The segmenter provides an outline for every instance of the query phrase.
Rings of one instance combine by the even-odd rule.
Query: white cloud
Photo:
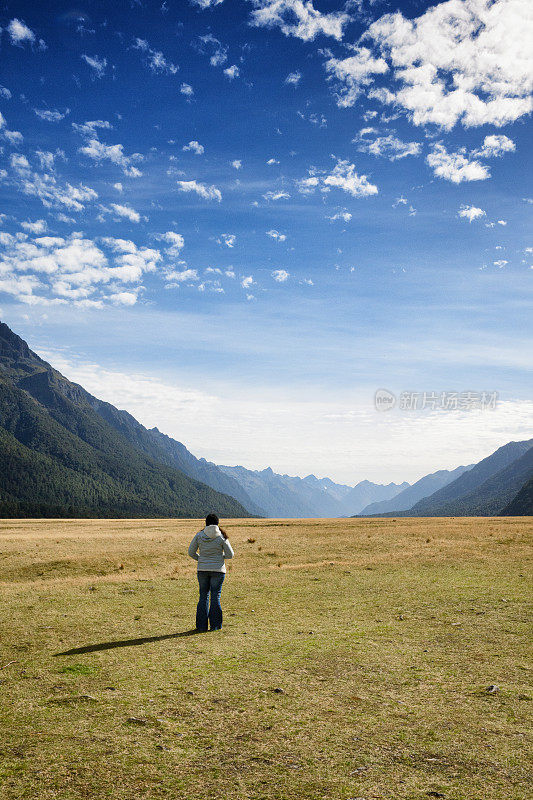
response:
[[[488,167],[476,160],[470,160],[465,154],[464,149],[454,153],[448,153],[444,145],[437,143],[430,154],[426,157],[426,161],[433,171],[436,176],[452,182],[457,183],[480,180],[484,180],[490,178],[490,172]]]
[[[205,199],[221,201],[222,199],[222,195],[219,189],[213,185],[210,186],[192,179],[191,181],[177,181],[179,191],[188,193],[193,192]]]
[[[485,137],[481,148],[472,152],[472,155],[481,158],[501,157],[505,153],[515,151],[515,143],[508,137],[504,135],[490,135]]]
[[[128,219],[132,222],[137,223],[140,221],[140,214],[132,208],[130,206],[113,203],[110,203],[111,207],[116,215],[120,217]]]
[[[205,52],[204,46],[211,51],[210,62],[211,66],[215,67],[222,66],[227,60],[228,47],[224,45],[210,33],[206,34],[206,35],[199,37],[201,52]]]
[[[190,0],[191,3],[198,6],[201,10],[205,10],[209,8],[214,7],[221,4],[225,0]]]
[[[274,165],[279,165],[280,163],[277,159],[273,158],[270,158],[266,163],[271,166]]]
[[[33,293],[42,287],[42,283],[35,276],[19,276],[13,277],[3,275],[0,279],[0,293],[5,293],[11,295],[20,301],[29,305],[34,305],[38,303],[40,299]]]
[[[10,163],[14,173],[9,180],[10,184],[23,194],[39,198],[45,207],[64,206],[72,211],[83,211],[86,203],[94,201],[98,198],[97,192],[91,188],[81,184],[74,186],[68,183],[62,186],[58,182],[55,176],[49,172],[40,173],[32,171],[29,163],[25,156],[12,154]]]
[[[247,289],[255,283],[252,276],[246,276],[241,280],[241,284],[242,288]]]
[[[271,201],[276,201],[282,199],[290,199],[290,194],[282,190],[277,191],[269,191],[263,194],[264,199]]]
[[[132,306],[136,304],[138,297],[136,292],[121,291],[110,295],[109,298],[113,304],[121,306]]]
[[[347,223],[352,219],[352,214],[345,209],[338,212],[331,216],[326,218],[332,221],[341,220]]]
[[[67,108],[64,113],[57,110],[33,109],[36,116],[40,119],[44,121],[53,122],[58,122],[65,118],[71,111]]]
[[[123,186],[121,182],[117,182],[113,184],[113,188],[120,193],[124,192],[123,191]]]
[[[189,98],[193,96],[194,94],[194,90],[192,86],[190,84],[186,83],[182,83],[180,87],[180,93]]]
[[[107,302],[130,306],[137,298],[142,277],[145,273],[155,271],[161,258],[159,251],[149,248],[139,247],[132,241],[108,237],[101,239],[99,244],[87,238],[81,233],[73,233],[68,238],[53,236],[38,236],[33,240],[18,241],[14,239],[1,242],[6,249],[0,258],[0,273],[6,283],[1,289],[14,295],[22,302],[31,304],[62,303],[70,302],[80,307],[100,308]],[[126,288],[122,288],[125,284],[131,284]]]
[[[238,159],[236,159],[230,162],[232,167],[237,170],[240,170],[242,167],[242,160]]]
[[[218,242],[220,244],[225,244],[229,248],[233,248],[235,244],[237,236],[233,234],[221,233]]]
[[[0,86],[0,98],[7,100],[11,99],[12,95],[10,90],[6,87]]]
[[[502,268],[506,266],[509,262],[507,260],[501,259],[493,262],[494,265],[501,269]]]
[[[42,151],[38,150],[34,152],[39,161],[41,169],[50,171],[54,171],[55,167],[55,159],[58,157],[64,158],[65,156],[64,151],[58,150],[54,153],[47,151]]]
[[[507,221],[502,219],[498,220],[497,219],[497,224],[504,226],[508,225],[507,224]]]
[[[252,0],[255,8],[251,15],[251,24],[254,26],[271,28],[277,25],[286,36],[293,36],[309,42],[320,34],[333,37],[339,42],[343,36],[343,29],[350,20],[350,16],[344,12],[322,13],[315,9],[311,0]]]
[[[198,280],[198,275],[196,270],[192,269],[186,269],[179,271],[171,271],[167,272],[165,276],[168,280],[177,284],[185,282],[190,282]]]
[[[473,221],[481,218],[486,216],[486,212],[482,209],[474,206],[462,205],[458,213],[460,217],[468,219],[469,223]]]
[[[182,149],[184,151],[189,151],[195,153],[196,155],[200,155],[204,153],[205,149],[203,145],[201,145],[198,141],[192,140],[188,144],[183,146]]]
[[[72,123],[72,126],[75,131],[88,138],[97,136],[97,129],[107,130],[111,130],[113,127],[109,121],[98,119],[96,120],[86,121],[80,124],[76,123]]]
[[[361,129],[360,133],[353,141],[358,143],[358,150],[376,156],[381,156],[387,158],[391,161],[399,160],[408,156],[415,156],[419,155],[422,149],[422,145],[417,142],[403,142],[394,135],[379,136],[371,140],[366,138],[367,135],[374,132],[373,128]]]
[[[165,241],[169,246],[166,250],[167,255],[169,255],[173,257],[178,256],[185,243],[184,237],[180,234],[172,231],[168,231],[162,234],[158,234],[154,237],[161,241]]]
[[[354,48],[356,55],[341,59],[330,57],[324,65],[328,74],[328,79],[335,82],[337,103],[342,108],[353,106],[355,102],[365,87],[372,83],[375,75],[380,75],[388,72],[388,66],[385,60],[380,57],[375,58],[367,47]]]
[[[281,233],[274,229],[272,229],[268,231],[267,230],[266,235],[275,240],[279,242],[281,242],[285,241],[287,237],[286,234]]]
[[[0,136],[8,140],[12,145],[16,146],[23,141],[23,137],[21,133],[17,131],[8,130],[6,126],[7,124],[5,118],[0,111]]]
[[[14,17],[9,23],[6,29],[10,37],[11,43],[18,46],[25,43],[34,44],[36,40],[36,37],[33,31],[22,21]],[[45,47],[44,42],[40,41],[40,45]]]
[[[297,71],[289,73],[285,79],[284,83],[290,85],[294,86],[298,86],[301,80],[302,76],[301,72]]]
[[[12,154],[10,160],[10,164],[13,169],[20,175],[27,175],[30,169],[30,165],[28,159],[24,155],[18,154]]]
[[[355,197],[370,196],[378,193],[378,188],[374,184],[370,183],[365,175],[358,175],[355,169],[355,165],[350,163],[346,160],[338,160],[331,174],[322,180],[327,187],[339,188]]]
[[[359,175],[355,170],[355,165],[350,163],[346,160],[337,159],[337,163],[329,175],[326,170],[317,170],[313,168],[309,177],[295,180],[298,190],[302,194],[312,194],[318,189],[324,193],[329,192],[331,188],[340,188],[355,197],[370,196],[378,193],[378,187],[370,183],[366,175]],[[337,215],[329,219],[343,218]]]
[[[6,129],[2,131],[2,135],[14,146],[21,144],[23,140],[23,135],[18,131],[14,131]]]
[[[89,66],[93,70],[94,76],[98,78],[102,78],[105,73],[107,65],[107,58],[101,58],[96,55],[94,56],[90,56],[86,54],[82,54],[81,57]]]
[[[46,220],[40,219],[33,222],[26,221],[21,223],[21,227],[28,232],[34,234],[41,234],[47,231],[47,225]]]
[[[466,127],[490,124],[500,126],[529,113],[533,106],[530,94],[533,84],[531,65],[532,16],[529,0],[449,0],[431,7],[414,19],[405,18],[401,12],[386,14],[370,25],[362,38],[373,50],[358,47],[348,70],[337,72],[335,59],[330,59],[330,67],[341,84],[339,105],[353,105],[362,87],[372,82],[372,68],[366,68],[373,58],[389,67],[400,87],[392,91],[383,87],[367,93],[383,103],[392,103],[403,109],[417,126],[433,123],[449,130],[459,121]]]
[[[143,156],[139,152],[127,157],[124,153],[122,144],[108,145],[104,144],[98,139],[91,139],[84,146],[80,147],[78,151],[95,161],[100,162],[107,160],[121,167],[124,173],[130,177],[140,177],[143,173],[132,163],[142,160]]]
[[[271,272],[271,276],[273,277],[276,282],[282,283],[288,280],[290,276],[289,272],[283,269],[276,269]]]
[[[231,80],[236,79],[234,78],[239,77],[240,73],[239,67],[237,65],[233,65],[223,70],[224,74]]]
[[[80,124],[73,123],[73,129],[82,134],[86,139],[85,145],[79,148],[78,152],[97,162],[109,161],[122,169],[125,175],[129,177],[140,177],[143,173],[134,165],[144,159],[141,153],[134,153],[128,156],[124,153],[123,144],[107,145],[99,140],[97,129],[99,128],[108,129],[112,127],[107,121],[97,120]]]
[[[166,59],[162,52],[152,49],[147,41],[139,38],[134,39],[133,49],[136,49],[144,53],[146,57],[146,64],[152,72],[163,74],[169,74],[173,75],[177,73],[179,67]]]
[[[310,194],[315,191],[319,184],[319,178],[315,176],[311,176],[306,178],[298,179],[295,182],[297,186],[298,190],[301,194]]]

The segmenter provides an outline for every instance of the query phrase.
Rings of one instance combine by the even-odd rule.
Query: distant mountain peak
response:
[[[8,325],[0,321],[0,358],[15,359],[27,359],[34,358],[42,361],[38,356],[31,351],[27,343],[10,329]]]

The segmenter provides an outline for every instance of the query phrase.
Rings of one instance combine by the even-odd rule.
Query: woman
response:
[[[211,630],[220,630],[222,625],[222,610],[220,602],[221,591],[226,571],[225,559],[233,558],[234,552],[224,530],[218,527],[219,519],[216,514],[208,514],[205,521],[206,527],[194,536],[188,548],[188,555],[198,562],[199,600],[196,615],[196,630],[205,633],[208,629],[208,622]]]

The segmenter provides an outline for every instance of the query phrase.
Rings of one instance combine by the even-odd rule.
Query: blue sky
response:
[[[430,470],[467,463],[531,431],[531,197],[531,5],[525,0],[450,0],[441,4],[278,0],[119,1],[114,3],[8,2],[1,7],[0,152],[0,316],[76,381],[186,443],[195,453],[218,461],[303,475],[312,472],[346,481],[415,479]],[[373,395],[380,386],[395,392],[498,391],[500,402],[492,411],[374,411]]]

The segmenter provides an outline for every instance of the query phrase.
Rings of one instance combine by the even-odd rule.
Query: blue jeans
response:
[[[222,626],[223,615],[220,601],[222,586],[225,577],[225,573],[213,571],[202,571],[197,572],[199,587],[199,601],[197,606],[196,619],[196,628],[200,631],[207,631],[208,627],[208,620],[211,630],[218,629]],[[209,594],[210,596],[210,606],[209,603]]]

